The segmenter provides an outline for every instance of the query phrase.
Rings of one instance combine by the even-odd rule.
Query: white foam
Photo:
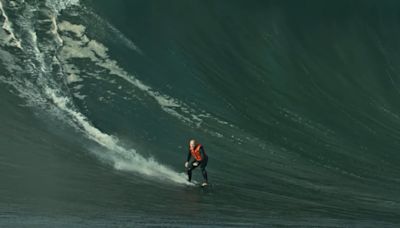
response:
[[[108,59],[108,54],[107,56],[108,49],[104,45],[100,43],[95,40],[90,40],[87,45],[87,48],[94,52],[97,56],[104,59]]]
[[[37,56],[40,56],[41,54],[37,44],[37,35],[35,31],[29,31],[29,33],[31,36],[32,42],[35,53],[37,53]]]
[[[185,105],[170,97],[164,94],[161,94],[139,80],[134,76],[128,73],[118,65],[118,63],[110,58],[108,54],[108,48],[101,43],[95,40],[90,40],[84,33],[86,29],[83,25],[77,25],[63,20],[58,26],[61,32],[71,32],[75,34],[74,39],[65,34],[61,36],[64,41],[64,45],[61,50],[60,55],[64,62],[66,62],[70,59],[77,58],[85,58],[89,59],[97,65],[106,70],[112,75],[118,76],[137,88],[144,92],[155,100],[160,106],[162,110],[186,123],[189,123],[198,126],[202,123],[202,119],[195,115]]]
[[[115,168],[122,170],[133,171],[145,175],[157,178],[157,179],[169,181],[182,184],[189,184],[186,180],[184,173],[178,173],[158,163],[152,158],[146,158],[139,154],[133,149],[126,149],[119,145],[117,138],[102,132],[89,123],[86,117],[80,113],[70,108],[70,101],[68,98],[57,95],[57,91],[46,86],[45,91],[46,94],[58,108],[68,114],[77,125],[81,128],[88,138],[108,149],[108,154],[101,153],[97,151],[92,151],[96,154],[113,162]]]
[[[82,81],[83,80],[79,78],[78,75],[74,74],[70,74],[66,77],[67,83],[71,84],[72,83],[73,83]]]
[[[85,95],[81,95],[81,94],[77,92],[78,93],[74,93],[73,96],[78,99],[82,100],[87,96]]]
[[[57,16],[53,15],[52,17],[51,15],[52,28],[50,32],[56,37],[57,42],[61,45],[63,44],[63,41],[60,36],[58,32],[58,28],[59,30],[57,23]]]
[[[66,81],[69,84],[79,82],[83,80],[78,76],[81,72],[80,71],[75,65],[71,64],[64,64],[63,67],[64,73],[67,74]]]
[[[63,10],[75,5],[79,5],[80,3],[80,1],[78,0],[46,0],[46,6],[52,9],[57,13],[58,13]]]
[[[67,21],[63,21],[57,25],[56,21],[54,27],[55,29],[59,29],[61,31],[68,31],[73,33],[78,37],[82,37],[84,33],[86,28],[85,27],[81,25],[73,24]]]
[[[0,2],[0,12],[4,19],[4,24],[3,22],[2,28],[9,33],[8,37],[7,44],[8,45],[16,47],[20,49],[22,49],[21,41],[18,39],[17,39],[15,35],[12,27],[12,23],[10,22],[8,17],[3,7],[3,5],[1,1]]]

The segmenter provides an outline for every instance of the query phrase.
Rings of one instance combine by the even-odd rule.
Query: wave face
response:
[[[88,226],[154,225],[247,226],[396,226],[400,213],[400,154],[400,108],[398,100],[400,93],[400,32],[400,4],[394,1],[295,1],[171,1],[105,1],[81,0],[12,1],[0,0],[0,7],[0,94],[0,176],[5,187],[0,189],[0,224],[11,226],[37,224],[52,226],[82,226],[81,220],[85,218]],[[208,168],[211,186],[208,190],[200,190],[187,182],[183,167],[189,138],[196,138],[203,144],[210,158]],[[197,171],[194,178],[199,182],[202,178]]]

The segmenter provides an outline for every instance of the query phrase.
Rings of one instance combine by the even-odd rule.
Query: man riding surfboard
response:
[[[206,154],[202,145],[196,142],[196,140],[192,139],[189,142],[189,149],[187,157],[187,161],[185,163],[185,167],[187,168],[188,180],[190,183],[192,176],[192,170],[193,170],[199,166],[200,166],[203,177],[203,182],[201,186],[203,187],[207,185],[208,185],[208,181],[206,168],[208,160],[208,156]]]

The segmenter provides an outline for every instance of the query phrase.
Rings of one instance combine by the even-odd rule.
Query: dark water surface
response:
[[[43,1],[1,0],[0,71],[0,227],[123,227],[158,226],[186,227],[190,226],[265,227],[396,227],[400,222],[400,16],[400,1],[141,1],[49,0]],[[209,157],[208,171],[211,185],[206,190],[186,183],[183,165],[186,157],[188,139],[197,138],[204,146]],[[196,170],[194,178],[200,183],[202,175]]]

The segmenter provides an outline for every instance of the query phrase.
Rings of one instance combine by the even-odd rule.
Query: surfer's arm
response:
[[[205,152],[203,146],[201,146],[200,149],[201,160],[204,160],[205,156]]]
[[[191,158],[191,153],[189,148],[187,157],[187,161],[188,163]]]

